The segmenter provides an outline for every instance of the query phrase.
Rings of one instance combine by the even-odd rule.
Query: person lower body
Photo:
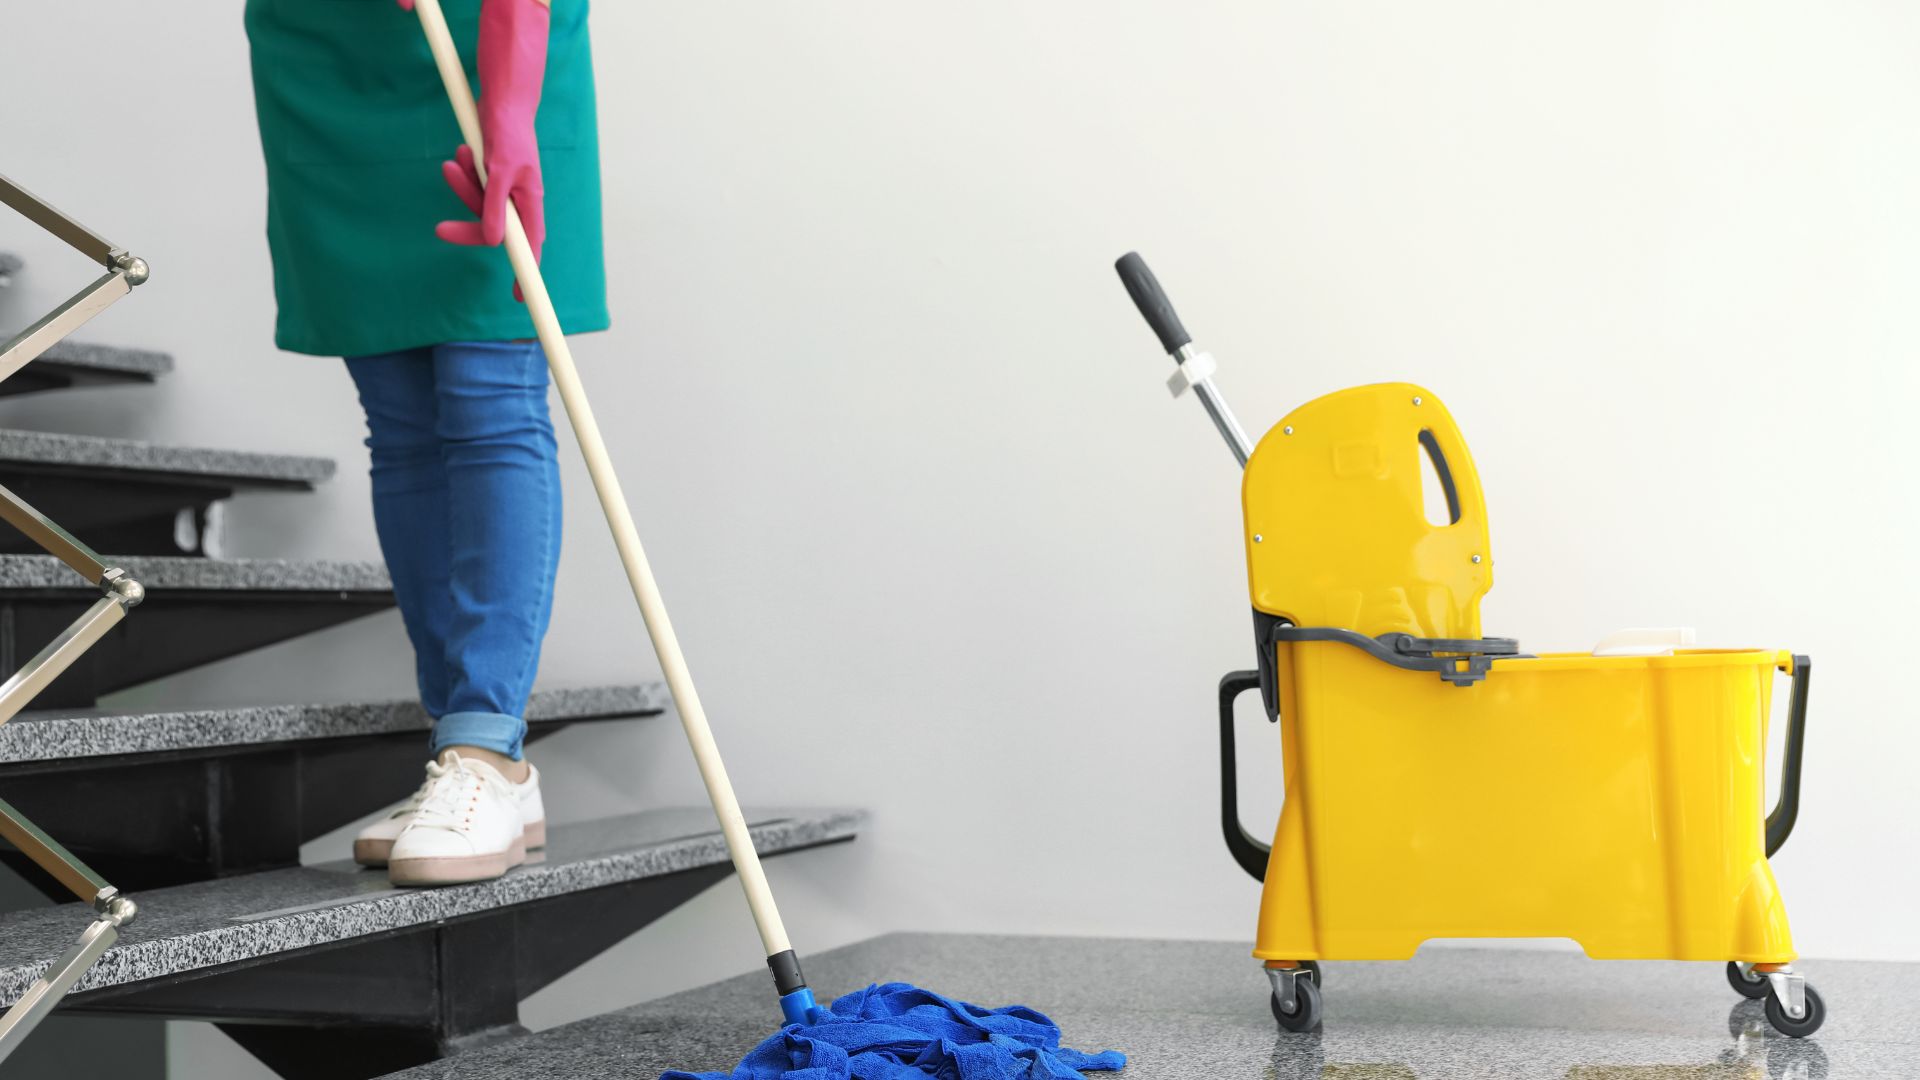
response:
[[[537,771],[524,759],[525,711],[549,619],[560,545],[561,497],[556,444],[547,402],[548,375],[544,356],[537,342],[455,342],[345,360],[366,413],[375,527],[413,651],[421,703],[433,721],[426,781],[415,795],[355,838],[354,857],[365,865],[387,865],[395,884],[444,884],[495,877],[524,860],[525,849],[545,843]]]

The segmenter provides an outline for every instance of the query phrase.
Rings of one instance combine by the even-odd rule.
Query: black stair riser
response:
[[[393,594],[383,591],[169,589],[149,591],[146,600],[31,703],[34,708],[93,707],[100,696],[392,608]],[[71,624],[95,598],[82,588],[71,590],[11,590],[0,593],[0,679],[10,675]]]
[[[123,892],[136,893],[167,886],[299,865],[299,848],[304,843],[402,799],[420,783],[426,732],[398,732],[260,746],[238,746],[164,754],[82,758],[0,765],[0,794]],[[53,900],[66,901],[72,896],[16,851],[0,848],[0,860]],[[530,744],[573,723],[604,721],[615,716],[532,723],[527,737]]]
[[[312,491],[312,484],[302,481],[274,481],[127,470],[29,466],[0,461],[0,486],[6,487],[94,549],[122,555],[203,556],[209,507],[241,490]],[[41,549],[21,533],[0,528],[0,554],[40,554]],[[182,510],[195,514],[195,544],[183,549],[175,538],[175,520]]]
[[[79,1012],[318,1026],[344,1023],[412,1027],[464,1016],[468,1028],[511,1020],[494,1007],[474,1008],[478,1002],[519,1001],[732,873],[732,865],[724,862],[663,875],[641,878],[326,944],[69,995],[63,1007]],[[437,935],[446,929],[458,929],[462,938],[491,941],[489,976],[442,987]]]
[[[119,370],[47,360],[43,357],[31,362],[12,376],[0,382],[0,397],[4,397],[71,388],[155,383],[156,376],[149,372]]]

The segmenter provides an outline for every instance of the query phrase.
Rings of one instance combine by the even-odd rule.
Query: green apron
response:
[[[389,0],[248,0],[245,11],[257,110],[268,180],[268,230],[278,306],[275,342],[284,350],[320,355],[360,356],[453,341],[533,338],[531,319],[513,296],[511,270],[501,249],[457,247],[436,238],[435,223],[474,216],[445,185],[438,163],[450,159],[461,137],[416,17]],[[547,74],[536,124],[542,164],[548,234],[541,265],[564,329],[571,334],[607,328],[595,104],[585,0],[554,0]],[[447,18],[475,86],[474,58],[480,0],[443,0]]]

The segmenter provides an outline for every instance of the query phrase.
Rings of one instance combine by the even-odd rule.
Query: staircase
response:
[[[393,607],[384,567],[360,562],[221,558],[221,507],[253,491],[310,491],[335,471],[330,460],[0,429],[0,482],[128,571],[148,590],[140,607],[0,731],[0,795],[139,904],[140,914],[67,996],[59,1015],[209,1020],[287,1079],[372,1077],[520,1036],[519,1001],[732,873],[709,809],[665,809],[550,827],[548,848],[499,881],[432,890],[399,889],[346,860],[301,866],[300,845],[398,801],[419,783],[428,719],[416,703],[387,701],[134,712],[100,704],[111,693]],[[0,679],[10,674],[100,594],[59,562],[0,527]],[[12,1004],[94,914],[17,852],[0,845],[0,859],[56,903],[0,912],[0,1009]],[[6,395],[157,382],[173,365],[163,353],[61,342],[0,385]],[[672,708],[661,685],[647,684],[536,691],[529,708],[530,743],[574,724],[653,722]],[[748,811],[756,846],[769,856],[852,839],[860,814],[834,810]],[[40,1075],[46,1057],[24,1051],[0,1068],[0,1077]],[[0,288],[25,271],[19,259],[0,252]]]
[[[61,341],[50,348],[25,369],[0,384],[0,396],[9,396],[77,386],[102,385],[150,384],[172,369],[172,358],[164,353]],[[0,281],[10,281],[13,274],[4,272],[6,264],[0,262]],[[0,259],[11,259],[16,272],[21,264],[16,256],[0,254]]]

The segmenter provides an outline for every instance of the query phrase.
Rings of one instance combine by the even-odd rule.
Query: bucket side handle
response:
[[[1238,811],[1234,705],[1241,693],[1260,688],[1260,673],[1252,669],[1228,672],[1220,681],[1218,695],[1220,715],[1222,828],[1226,844],[1235,861],[1256,880],[1263,882],[1271,847],[1256,840],[1242,825]]]
[[[1770,858],[1783,846],[1794,827],[1799,810],[1804,738],[1812,665],[1809,656],[1793,655],[1791,670],[1793,680],[1788,712],[1788,727],[1783,754],[1781,786],[1776,806],[1766,819],[1766,854]]]

